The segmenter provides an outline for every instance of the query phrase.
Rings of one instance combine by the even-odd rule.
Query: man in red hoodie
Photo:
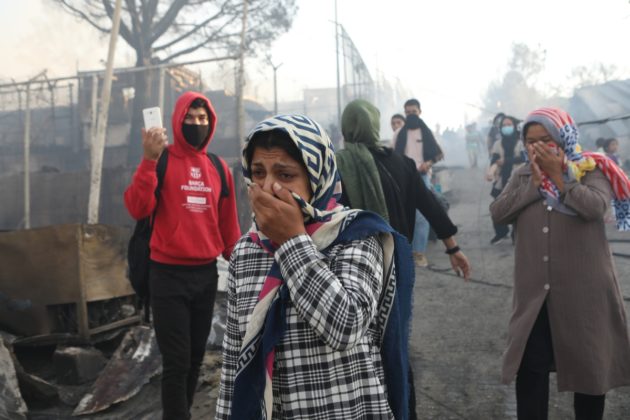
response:
[[[229,189],[229,197],[221,197],[221,177],[205,153],[216,127],[216,115],[210,101],[200,93],[186,92],[178,99],[172,116],[173,144],[167,145],[166,130],[159,128],[142,129],[144,155],[124,196],[125,204],[131,216],[137,220],[153,215],[154,222],[150,245],[150,270],[149,281],[154,326],[157,340],[163,358],[162,403],[164,419],[188,419],[210,330],[218,277],[216,258],[221,254],[228,260],[236,242],[241,235],[238,223],[233,179],[227,165],[221,160]],[[167,166],[158,199],[154,194],[158,183],[156,169],[158,160],[166,147],[168,151]]]

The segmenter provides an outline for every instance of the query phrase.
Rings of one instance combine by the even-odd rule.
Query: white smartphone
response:
[[[154,127],[159,128],[163,128],[161,113],[160,107],[151,107],[143,109],[144,128],[147,130]]]

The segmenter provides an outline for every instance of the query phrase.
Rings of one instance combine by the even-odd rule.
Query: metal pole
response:
[[[277,67],[275,67],[273,68],[274,78],[274,115],[276,115],[278,114],[278,110],[277,91]]]
[[[48,86],[50,94],[51,102],[51,106],[52,126],[53,138],[53,142],[56,142],[57,133],[56,130],[57,126],[56,122],[55,97],[55,90],[56,84],[51,82],[48,82]]]
[[[335,0],[334,4],[335,8],[335,30],[336,52],[336,68],[337,90],[337,126],[341,128],[341,97],[340,74],[339,51],[339,28],[337,6],[337,0]]]
[[[164,86],[165,80],[165,68],[160,68],[159,71],[159,77],[158,98],[158,105],[162,111],[163,113],[164,111],[164,94],[165,90]]]
[[[98,114],[98,75],[94,74],[92,77],[91,115],[90,136],[90,145],[94,144],[96,135],[96,130]]]
[[[97,124],[96,136],[92,145],[90,188],[88,207],[88,224],[98,223],[102,169],[102,163],[104,151],[106,130],[108,121],[108,114],[111,92],[114,58],[120,23],[121,4],[122,0],[116,0],[115,8],[112,21],[112,26],[106,70],[102,89],[100,109]]]
[[[277,71],[279,68],[283,63],[277,64],[279,65],[274,65],[270,57],[268,55],[267,59],[268,63],[269,63],[273,70],[273,75],[274,97],[274,115],[278,115],[278,109],[277,90]]]
[[[70,124],[69,122],[71,143],[74,151],[78,151],[75,135],[76,134],[74,129],[75,125],[74,104],[73,85],[71,82],[68,86],[69,90],[69,110]]]
[[[243,94],[245,81],[244,80],[244,60],[246,36],[247,24],[248,3],[247,0],[243,0],[243,9],[242,24],[240,45],[239,64],[237,76],[237,95],[236,99],[237,111],[237,136],[240,143],[243,144],[245,135],[245,116]]]
[[[30,84],[26,84],[26,104],[24,124],[24,228],[29,230],[31,225],[30,220]]]
[[[139,72],[162,68],[168,68],[219,61],[228,60],[235,60],[239,58],[238,56],[226,56],[222,57],[217,57],[206,59],[196,60],[179,63],[167,63],[138,67],[119,68],[114,70],[114,74],[123,74]],[[49,79],[46,80],[53,82],[72,80],[79,78],[85,78],[93,76],[95,74],[100,75],[104,74],[104,71],[87,71],[85,72],[78,72],[78,75],[72,76]],[[42,84],[47,82],[35,80],[34,81],[3,83],[0,84],[0,88],[23,86],[27,84]]]
[[[24,225],[25,229],[29,229],[31,225],[30,198],[30,124],[31,120],[30,107],[30,82],[35,80],[46,74],[46,70],[45,70],[29,80],[29,83],[26,83],[26,104],[24,122]],[[19,94],[20,102],[20,109],[21,107],[21,97]]]

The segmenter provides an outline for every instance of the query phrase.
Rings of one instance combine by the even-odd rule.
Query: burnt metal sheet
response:
[[[87,338],[90,330],[101,325],[89,325],[91,309],[86,305],[134,294],[127,277],[126,248],[129,232],[126,228],[104,225],[68,224],[0,233],[0,291],[0,325],[20,335],[44,335],[56,332],[77,332]],[[75,331],[68,330],[66,325],[59,325],[51,308],[62,308],[62,305],[73,305]]]
[[[0,337],[0,418],[5,419],[26,419],[27,407],[21,395],[18,383],[16,372],[10,351],[5,346],[2,337]]]
[[[161,358],[156,342],[154,330],[146,326],[138,326],[130,329],[94,384],[90,392],[85,395],[74,411],[73,415],[93,414],[106,409],[114,404],[127,400],[137,394],[150,379],[161,372]]]

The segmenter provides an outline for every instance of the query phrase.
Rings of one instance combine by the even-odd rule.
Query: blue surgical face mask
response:
[[[514,132],[514,126],[504,126],[502,127],[501,128],[501,133],[505,136],[511,136]]]

